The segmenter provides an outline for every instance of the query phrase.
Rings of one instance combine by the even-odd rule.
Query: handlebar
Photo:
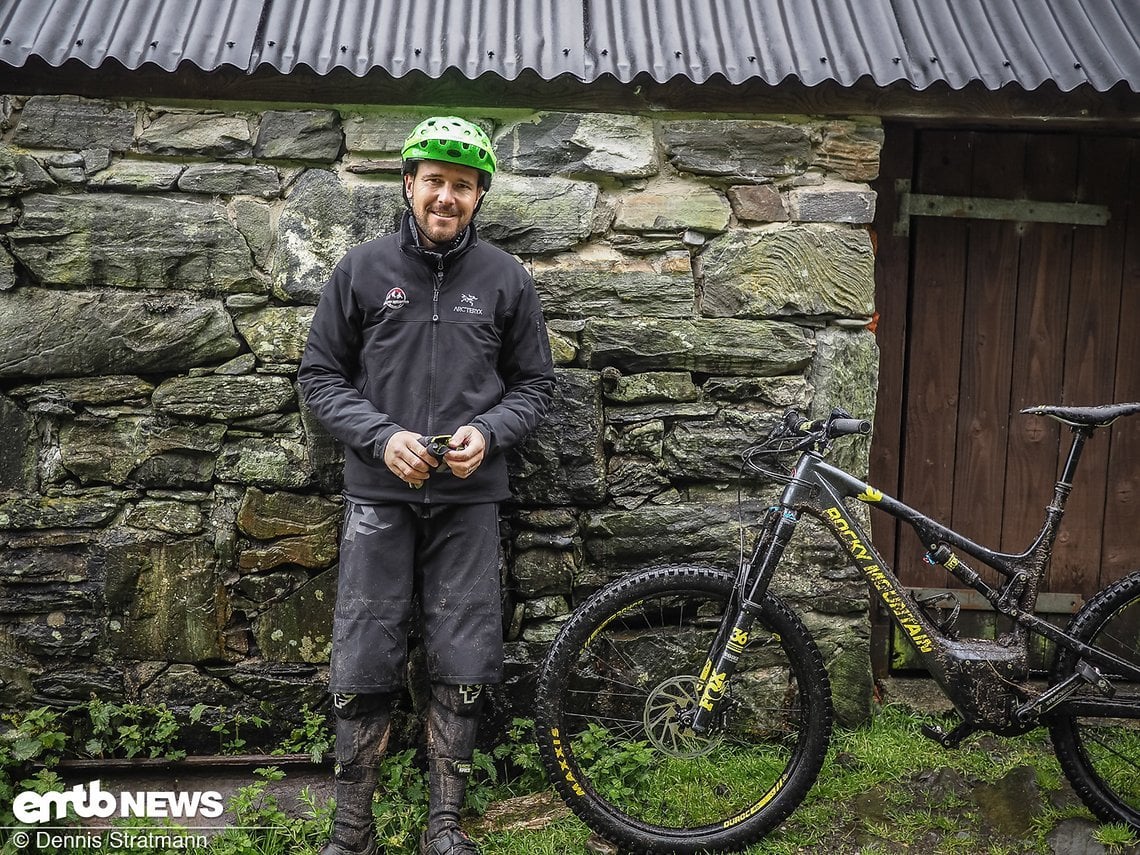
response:
[[[742,455],[744,465],[771,478],[787,482],[792,479],[790,461],[782,461],[781,457],[809,450],[823,454],[832,440],[846,436],[871,434],[872,422],[855,418],[845,411],[837,408],[825,419],[807,420],[802,413],[794,409],[787,410],[782,419],[775,424],[767,437],[744,451]]]
[[[829,417],[812,421],[805,421],[799,412],[791,408],[785,414],[782,426],[792,434],[807,437],[813,437],[820,441],[851,435],[868,435],[872,429],[872,423],[867,420],[854,418],[841,409],[834,409]]]

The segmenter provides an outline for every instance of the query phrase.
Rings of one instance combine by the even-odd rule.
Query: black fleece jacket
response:
[[[530,275],[514,257],[480,240],[472,224],[457,247],[440,254],[419,247],[411,216],[406,211],[399,231],[356,246],[341,259],[325,286],[314,316],[298,377],[305,401],[323,425],[345,445],[345,494],[357,502],[474,503],[502,501],[510,496],[504,451],[520,443],[544,418],[554,390],[553,364],[540,303]],[[457,479],[448,471],[434,472],[421,490],[413,489],[387,469],[382,456],[389,438],[400,429],[427,435],[451,433],[466,423],[478,428],[488,443],[484,463],[467,479]]]

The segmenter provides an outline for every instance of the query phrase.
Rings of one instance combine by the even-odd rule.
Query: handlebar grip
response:
[[[871,422],[867,420],[851,418],[837,418],[830,421],[829,426],[829,434],[834,437],[857,434],[865,435],[870,433],[872,428]]]

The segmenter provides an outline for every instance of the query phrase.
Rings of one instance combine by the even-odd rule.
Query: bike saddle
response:
[[[1134,414],[1140,412],[1140,402],[1122,403],[1083,407],[1071,407],[1048,405],[1040,405],[1020,410],[1021,413],[1048,416],[1068,425],[1074,426],[1103,427],[1111,424],[1120,417]]]

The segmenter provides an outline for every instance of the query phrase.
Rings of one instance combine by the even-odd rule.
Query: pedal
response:
[[[1075,670],[1076,674],[1088,683],[1102,695],[1109,698],[1115,697],[1115,688],[1099,669],[1096,668],[1082,659],[1078,661]]]
[[[947,749],[955,748],[968,736],[975,732],[976,728],[971,723],[963,722],[948,732],[938,725],[923,725],[921,729],[923,735]]]

